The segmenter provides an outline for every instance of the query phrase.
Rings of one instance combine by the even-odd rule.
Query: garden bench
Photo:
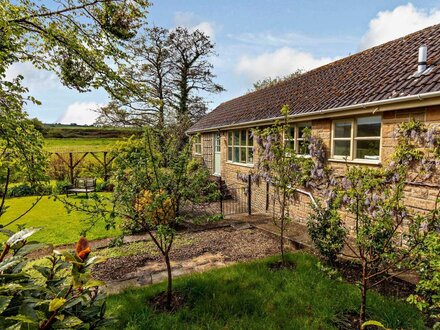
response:
[[[88,198],[88,193],[91,192],[95,192],[96,190],[96,179],[92,178],[78,178],[74,180],[74,184],[70,186],[67,187],[66,192],[67,198],[69,195],[69,193],[75,193],[76,196],[79,193],[85,193],[87,198]]]

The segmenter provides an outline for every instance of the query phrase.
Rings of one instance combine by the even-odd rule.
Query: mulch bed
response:
[[[170,256],[171,260],[176,262],[191,259],[209,252],[213,254],[219,253],[223,256],[225,262],[247,261],[261,258],[279,253],[278,243],[278,239],[257,229],[235,230],[229,227],[199,232],[187,232],[182,234],[185,238],[195,242],[178,248],[172,249]],[[94,276],[101,280],[108,281],[124,279],[124,276],[128,273],[134,272],[138,268],[145,266],[148,262],[157,261],[161,261],[163,257],[158,253],[146,253],[132,256],[117,258],[110,258],[106,262],[96,265],[94,269]]]

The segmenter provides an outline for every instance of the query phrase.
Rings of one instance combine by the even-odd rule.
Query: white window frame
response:
[[[300,142],[305,140],[305,138],[301,137],[300,139],[299,135],[299,131],[300,133],[299,127],[307,127],[312,128],[311,122],[301,122],[297,123],[293,123],[288,125],[289,128],[293,128],[294,130],[294,136],[289,138],[286,137],[286,132],[284,132],[284,142],[289,141],[293,141],[294,148],[294,152],[299,156],[310,157],[310,153],[300,154],[298,153],[299,149]]]
[[[374,115],[372,116],[366,116],[333,120],[332,124],[331,143],[331,160],[340,160],[357,162],[368,163],[380,163],[382,154],[382,116],[378,115]],[[363,118],[367,118],[369,117],[376,117],[380,119],[381,127],[379,136],[357,137],[357,126],[358,119]],[[357,142],[362,140],[366,141],[377,140],[379,141],[379,152],[378,159],[372,159],[356,158]],[[345,123],[351,123],[351,130],[350,137],[346,137],[338,138],[335,137],[335,128],[337,123]],[[334,154],[335,150],[335,141],[350,141],[350,153],[348,156],[336,155]]]
[[[203,154],[202,153],[202,138],[200,134],[195,136],[194,137],[194,143],[193,141],[194,149],[194,154],[199,155]],[[199,147],[201,149],[198,151]]]
[[[254,145],[253,140],[251,145],[249,137],[251,130],[249,129],[235,129],[227,132],[227,162],[230,163],[242,165],[254,165],[254,150],[253,152]],[[246,140],[245,145],[241,145],[241,136],[244,131],[246,135]],[[242,149],[246,148],[246,156],[244,160],[241,159],[242,153]],[[238,159],[235,159],[235,149],[238,148]],[[239,132],[238,137],[238,141],[236,141],[235,134],[236,130]],[[228,156],[230,148],[232,151],[232,158]],[[231,145],[229,137],[230,133],[232,136],[232,143]],[[252,150],[252,160],[250,160],[250,150]]]

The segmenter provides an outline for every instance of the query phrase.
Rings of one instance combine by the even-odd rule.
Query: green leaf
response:
[[[18,315],[13,316],[9,317],[6,317],[7,320],[13,320],[22,322],[31,324],[35,324],[36,322],[28,317],[24,315],[20,314]]]
[[[13,297],[11,296],[0,296],[0,314],[4,312],[9,305],[9,304]]]
[[[10,237],[6,243],[8,245],[12,247],[14,245],[24,240],[40,230],[42,229],[40,228],[36,228],[30,227],[32,228],[27,228],[18,232]]]
[[[74,316],[67,316],[63,321],[57,322],[56,327],[59,328],[73,328],[83,323],[84,322],[80,319]]]
[[[58,310],[65,304],[66,300],[67,299],[61,298],[55,298],[50,302],[49,307],[49,312],[52,312]]]
[[[377,321],[371,320],[369,321],[367,321],[362,324],[361,329],[364,329],[364,327],[369,326],[376,326],[382,329],[387,329],[383,324]]]
[[[85,289],[99,286],[104,286],[105,284],[105,282],[98,280],[92,279],[90,280],[86,283],[85,284],[83,288]]]

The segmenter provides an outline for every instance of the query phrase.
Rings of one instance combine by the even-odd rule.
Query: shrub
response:
[[[58,252],[47,258],[48,266],[34,265],[32,269],[40,274],[43,280],[39,282],[30,276],[30,270],[25,270],[28,263],[26,255],[37,248],[41,247],[41,244],[27,242],[27,238],[40,229],[37,228],[29,228],[12,235],[5,244],[0,260],[0,329],[23,329],[81,328],[90,329],[109,326],[112,320],[105,318],[105,303],[104,296],[98,292],[98,287],[104,283],[92,279],[90,272],[93,265],[102,260],[96,257],[90,257],[90,248],[86,238],[81,238],[77,243],[75,253],[63,252]]]
[[[30,196],[35,195],[36,192],[34,188],[27,184],[21,184],[11,188],[9,191],[9,196],[12,197],[17,197]]]

